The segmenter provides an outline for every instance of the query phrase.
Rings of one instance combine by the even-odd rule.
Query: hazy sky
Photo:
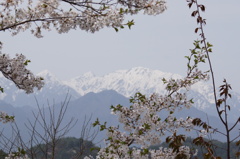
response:
[[[32,61],[29,66],[29,69],[36,73],[46,69],[50,70],[54,74],[61,80],[66,80],[84,73],[90,71],[97,75],[103,75],[114,71],[118,69],[129,69],[133,67],[140,66],[146,67],[152,69],[157,69],[166,72],[178,73],[184,75],[186,71],[186,60],[184,56],[189,55],[189,51],[192,47],[193,40],[197,40],[197,35],[193,33],[196,26],[196,20],[190,16],[192,10],[189,9],[185,0],[168,0],[168,10],[161,15],[155,16],[140,15],[128,18],[130,20],[134,18],[136,23],[131,30],[127,29],[122,30],[117,33],[111,28],[107,28],[96,33],[87,33],[80,30],[72,31],[67,34],[60,35],[55,32],[44,32],[44,38],[40,39],[35,38],[28,32],[22,33],[11,38],[10,32],[0,33],[0,39],[4,44],[4,52],[13,55],[16,53],[23,53],[26,57]],[[200,2],[206,4],[206,13],[202,15],[207,19],[207,25],[205,28],[207,40],[214,45],[213,52],[211,56],[215,74],[218,81],[222,81],[226,77],[236,91],[240,92],[240,39],[240,0],[201,0]]]

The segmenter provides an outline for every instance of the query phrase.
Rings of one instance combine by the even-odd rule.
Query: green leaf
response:
[[[98,118],[97,118],[95,122],[92,124],[94,128],[96,125],[100,125]]]
[[[185,56],[185,58],[187,58],[190,62],[190,57],[189,56]]]
[[[212,49],[210,48],[209,47],[208,52],[212,52]]]
[[[119,31],[117,27],[116,29],[114,26],[114,28],[117,33]]]
[[[32,62],[30,60],[26,60],[24,63],[24,65],[28,65],[28,63]]]
[[[119,13],[122,14],[123,14],[124,11],[123,8],[120,8],[120,9]]]
[[[213,47],[213,45],[208,42],[207,41],[207,45],[208,49],[209,47]]]
[[[167,82],[167,81],[164,77],[162,80],[163,84],[166,84]]]
[[[128,21],[127,25],[129,28],[130,30],[131,28],[131,26],[134,25],[134,21],[132,20],[130,21]]]
[[[1,87],[0,86],[0,90],[3,94],[4,93],[4,89]]]

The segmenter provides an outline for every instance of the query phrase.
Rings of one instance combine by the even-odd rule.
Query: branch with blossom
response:
[[[32,33],[38,38],[42,37],[42,29],[49,30],[55,28],[58,33],[67,33],[69,30],[78,28],[82,30],[93,32],[98,31],[105,27],[112,27],[118,30],[118,28],[123,28],[126,24],[129,28],[135,23],[132,21],[124,22],[126,14],[134,15],[142,11],[146,14],[151,15],[156,15],[161,13],[166,10],[166,4],[165,0],[100,0],[102,1],[94,0],[40,0],[36,1],[28,0],[5,0],[0,3],[0,31],[10,30],[14,36],[15,35],[31,28]],[[35,27],[33,30],[32,23]]]
[[[19,150],[16,152],[15,152],[8,154],[8,156],[4,158],[7,159],[30,159],[26,153],[25,150],[21,149],[17,149]]]
[[[13,82],[18,88],[23,90],[27,93],[32,93],[34,89],[34,88],[41,89],[43,86],[43,79],[40,77],[35,77],[32,72],[27,69],[26,70],[27,63],[28,65],[29,60],[26,60],[25,56],[21,54],[17,54],[15,58],[10,58],[9,55],[5,54],[0,54],[0,70],[4,76],[5,77]]]

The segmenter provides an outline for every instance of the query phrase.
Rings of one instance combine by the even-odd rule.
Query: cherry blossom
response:
[[[14,36],[20,32],[30,29],[31,31],[36,37],[41,38],[42,36],[42,29],[47,30],[56,29],[58,33],[66,33],[70,30],[79,28],[79,29],[91,32],[99,31],[101,29],[105,27],[121,28],[125,25],[128,25],[130,27],[134,24],[133,21],[125,22],[125,16],[129,14],[129,15],[133,15],[138,13],[142,11],[144,14],[153,15],[158,15],[166,10],[166,2],[163,0],[104,0],[100,1],[96,0],[40,0],[36,1],[28,0],[6,0],[0,3],[0,31],[9,30]]]
[[[22,155],[13,153],[9,153],[11,154],[8,154],[7,158],[6,156],[5,159],[31,159],[26,155]]]
[[[4,123],[13,122],[14,120],[14,116],[10,116],[6,113],[2,111],[0,111],[0,122]]]
[[[15,83],[15,84],[18,88],[23,90],[27,93],[32,93],[34,89],[34,88],[41,89],[43,86],[43,79],[40,77],[35,77],[32,72],[25,68],[29,61],[30,62],[29,60],[26,60],[25,56],[21,54],[17,54],[15,58],[10,58],[9,55],[5,54],[0,54],[0,70],[4,76],[5,77]]]

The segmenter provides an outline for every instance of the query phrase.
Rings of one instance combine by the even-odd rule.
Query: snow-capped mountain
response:
[[[44,78],[45,85],[44,88],[39,91],[35,91],[35,94],[26,95],[23,91],[16,89],[15,85],[9,81],[2,77],[0,77],[0,84],[5,90],[5,94],[0,94],[0,98],[6,102],[11,104],[15,106],[30,105],[36,105],[35,96],[38,100],[39,104],[42,104],[49,100],[51,104],[53,100],[57,103],[63,101],[68,91],[71,96],[73,100],[90,92],[98,93],[104,90],[114,90],[119,93],[127,97],[133,96],[136,92],[140,92],[144,94],[149,95],[153,93],[157,93],[161,94],[165,92],[165,87],[163,84],[162,79],[164,78],[168,79],[171,78],[178,79],[183,77],[177,74],[163,72],[158,70],[153,70],[146,68],[140,67],[136,67],[128,70],[119,70],[109,74],[102,76],[95,76],[93,73],[89,72],[75,78],[63,82],[59,80],[52,74],[46,70],[38,74],[40,76]],[[194,85],[193,85],[189,93],[189,98],[195,99],[194,104],[195,107],[208,113],[213,114],[216,112],[215,107],[213,104],[214,102],[212,87],[209,83],[205,82],[200,82]],[[234,112],[233,116],[238,117],[239,115],[240,95],[234,91],[232,94],[233,96],[231,101],[229,104],[234,108]]]
[[[165,92],[165,86],[162,81],[163,78],[168,79],[172,78],[177,79],[183,78],[181,77],[183,76],[176,74],[163,72],[158,70],[153,70],[146,68],[140,67],[136,67],[129,70],[119,70],[112,73],[102,76],[96,76],[90,72],[83,74],[83,75],[64,82],[64,83],[77,91],[80,95],[84,95],[90,92],[94,92],[96,93],[106,89],[110,90],[114,90],[123,95],[127,97],[133,96],[135,92],[140,92],[144,94],[149,95],[153,93],[157,93],[161,94]],[[213,103],[214,101],[212,90],[212,86],[205,82],[200,82],[196,84],[190,89],[194,92],[200,93],[201,97],[206,99],[208,103]]]
[[[164,88],[165,87],[162,82],[163,77],[167,79],[172,78],[181,78],[181,76],[177,74],[167,73],[162,72],[158,70],[153,70],[146,68],[140,67],[136,67],[129,70],[119,70],[109,74],[102,76],[95,76],[93,73],[89,72],[80,76],[64,82],[67,86],[68,85],[74,89],[81,95],[83,95],[90,92],[94,92],[96,93],[106,89],[110,90],[114,90],[123,95],[127,97],[129,97],[133,95],[137,92],[141,92],[148,95],[154,93],[152,92],[162,93],[165,91]]]

